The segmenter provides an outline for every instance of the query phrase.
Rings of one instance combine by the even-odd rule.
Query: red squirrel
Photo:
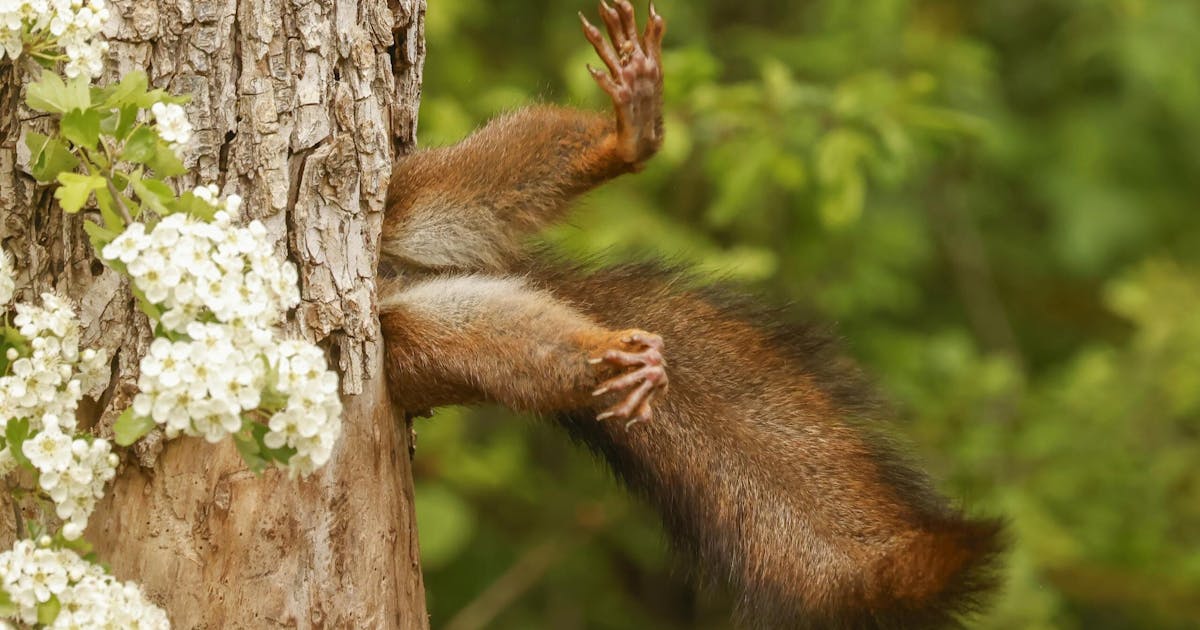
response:
[[[539,261],[522,248],[522,238],[561,218],[574,198],[611,178],[639,170],[663,141],[661,44],[666,24],[651,5],[648,26],[639,34],[632,5],[622,0],[611,6],[601,1],[600,13],[608,38],[580,14],[584,33],[606,68],[587,68],[613,103],[615,116],[539,105],[497,118],[455,146],[424,150],[400,159],[390,178],[381,249],[391,277],[380,280],[380,317],[386,344],[389,385],[396,407],[412,411],[443,405],[489,402],[556,418],[560,426],[606,461],[619,479],[660,513],[669,538],[701,586],[726,584],[734,590],[740,622],[754,628],[930,628],[957,625],[996,582],[991,567],[1003,547],[1000,524],[995,520],[967,518],[943,499],[871,429],[875,409],[863,399],[856,372],[817,330],[785,326],[752,301],[680,281],[680,274],[645,264],[590,271]]]

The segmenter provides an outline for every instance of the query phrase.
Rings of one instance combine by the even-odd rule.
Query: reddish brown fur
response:
[[[691,559],[702,583],[731,582],[740,594],[740,611],[752,627],[876,628],[945,626],[970,608],[976,595],[990,585],[987,567],[1000,547],[996,522],[969,520],[947,506],[920,474],[903,463],[869,425],[875,412],[857,374],[832,349],[820,331],[788,329],[773,323],[779,316],[713,290],[687,290],[677,274],[644,265],[582,273],[555,266],[533,268],[529,273],[562,300],[608,326],[634,321],[662,335],[669,354],[672,389],[658,404],[654,423],[626,432],[620,425],[596,423],[586,411],[561,414],[560,419],[572,434],[606,459],[620,478],[659,509],[675,544]]]
[[[520,252],[522,238],[561,217],[575,196],[634,167],[619,160],[615,151],[615,127],[610,119],[597,114],[540,105],[502,116],[457,145],[424,151],[401,160],[390,181],[382,238],[388,254],[403,264],[418,267],[499,269]],[[445,216],[454,217],[456,229],[439,230],[432,238],[460,239],[467,250],[450,256],[422,259],[423,246],[414,247],[411,238],[423,242],[422,226]],[[455,243],[440,242],[428,245],[455,252]],[[486,245],[473,238],[479,233]]]
[[[381,287],[381,318],[388,350],[390,386],[398,406],[410,410],[445,404],[489,401],[557,417],[570,434],[604,458],[619,478],[659,510],[671,539],[702,583],[733,585],[742,619],[755,628],[929,628],[952,624],[990,584],[988,566],[1002,546],[995,521],[968,519],[933,492],[925,478],[897,457],[870,425],[876,414],[854,368],[830,349],[826,334],[779,324],[781,316],[715,290],[695,290],[678,274],[646,265],[586,273],[561,265],[531,265],[520,254],[520,238],[561,216],[572,197],[617,174],[636,170],[661,142],[660,73],[657,63],[663,21],[653,14],[643,40],[631,46],[632,7],[620,1],[615,9],[602,9],[614,47],[584,28],[612,72],[597,79],[613,99],[617,122],[560,108],[535,107],[496,120],[459,145],[415,154],[398,163],[390,185],[382,248],[398,278]],[[587,362],[609,349],[629,349],[622,341],[629,327],[643,327],[664,338],[671,389],[654,401],[654,419],[627,429],[621,421],[596,421],[596,415],[621,397],[620,391],[595,398],[588,392],[620,370]],[[613,50],[632,50],[624,61],[614,62]]]

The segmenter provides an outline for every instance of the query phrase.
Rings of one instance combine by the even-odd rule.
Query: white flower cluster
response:
[[[269,349],[265,355],[276,379],[274,387],[277,391],[288,396],[287,404],[269,419],[268,426],[270,430],[263,438],[267,447],[274,449],[289,447],[297,450],[289,462],[289,468],[306,476],[328,460],[341,429],[340,419],[342,407],[338,393],[338,381],[335,373],[326,369],[325,357],[320,348],[306,342],[295,340],[286,340]]]
[[[53,629],[116,628],[143,630],[164,630],[170,627],[166,613],[148,600],[133,582],[121,583],[98,566],[83,559],[71,550],[57,550],[36,546],[31,540],[20,540],[8,551],[0,553],[0,584],[18,609],[14,617],[18,622],[32,626],[38,622],[37,607],[55,597],[60,605],[59,613],[52,623],[44,627]]]
[[[151,110],[156,122],[155,128],[161,138],[170,144],[172,150],[179,152],[191,139],[193,130],[185,111],[182,107],[176,104],[159,103],[152,104]]]
[[[58,427],[50,423],[51,416],[44,416],[43,421],[46,426],[34,437],[24,442],[22,451],[38,471],[38,486],[55,504],[57,516],[65,522],[62,531],[65,538],[73,541],[81,535],[98,499],[103,497],[105,484],[114,477],[119,460],[106,440],[96,439],[90,441],[64,434]]]
[[[325,356],[321,349],[304,341],[276,339],[270,331],[213,323],[193,322],[187,329],[188,341],[155,340],[140,365],[139,392],[133,400],[133,412],[165,426],[168,439],[181,434],[200,436],[213,443],[243,429],[245,415],[265,406],[271,414],[267,422],[269,430],[262,439],[269,449],[292,448],[296,450],[289,462],[289,469],[305,475],[326,462],[340,433],[341,402],[337,394],[337,375],[326,369]],[[286,397],[285,401],[264,405],[264,398],[276,399]]]
[[[337,375],[327,369],[322,349],[303,341],[278,339],[274,327],[299,300],[295,265],[275,259],[264,225],[255,220],[245,227],[233,226],[230,216],[237,213],[241,200],[234,195],[220,201],[215,187],[199,187],[193,194],[218,209],[213,223],[205,223],[177,213],[166,217],[148,231],[142,223],[134,223],[102,250],[103,258],[123,265],[146,299],[163,309],[160,322],[176,336],[156,339],[140,364],[139,391],[133,402],[133,413],[163,426],[169,439],[181,434],[200,436],[213,443],[242,430],[248,421],[265,421],[268,431],[262,438],[267,449],[294,449],[287,468],[306,475],[327,461],[340,431],[341,403],[337,393]]]
[[[0,307],[2,307],[11,300],[15,289],[15,281],[12,270],[11,262],[6,251],[0,250]]]
[[[9,420],[15,418],[29,418],[31,432],[52,426],[69,433],[75,430],[75,409],[83,393],[96,391],[105,385],[108,375],[107,356],[105,351],[79,350],[80,332],[78,320],[68,302],[51,293],[43,293],[41,306],[18,304],[13,324],[29,345],[28,356],[23,356],[14,348],[8,348],[6,358],[11,362],[9,375],[0,377],[0,429],[6,427]]]
[[[168,439],[180,434],[199,435],[214,443],[242,429],[242,414],[258,408],[267,377],[267,365],[260,357],[274,342],[269,332],[260,329],[249,335],[247,329],[221,324],[192,322],[187,328],[188,341],[173,341],[163,338],[156,338],[140,364],[139,391],[133,402],[134,413],[164,425]]]
[[[90,77],[98,76],[102,69],[102,57],[108,48],[107,42],[97,36],[110,16],[105,0],[0,0],[0,59],[6,54],[14,60],[22,53],[26,37],[53,37],[66,55],[65,74],[72,78],[82,75]]]
[[[264,226],[256,220],[245,227],[232,226],[229,211],[218,211],[214,223],[206,223],[178,213],[165,217],[148,233],[144,224],[135,222],[101,251],[103,259],[123,264],[137,287],[149,302],[166,307],[160,322],[170,330],[180,332],[207,312],[222,322],[244,327],[265,328],[280,322],[286,310],[298,304],[297,270],[290,262],[280,262],[272,255],[273,249]],[[235,210],[240,201],[232,196],[223,203]],[[208,189],[197,188],[198,197],[212,194]]]
[[[5,432],[13,419],[28,419],[30,437],[21,446],[22,452],[38,470],[38,486],[54,502],[58,516],[67,522],[62,532],[70,539],[78,538],[99,497],[103,496],[104,486],[115,474],[116,458],[106,440],[71,439],[76,427],[75,412],[83,393],[101,390],[108,376],[106,352],[79,348],[80,326],[74,312],[64,300],[53,294],[42,294],[42,306],[17,304],[13,324],[27,346],[25,357],[15,345],[5,350],[10,373],[0,377],[0,432]],[[8,444],[0,452],[0,473],[5,475],[15,468],[14,444]]]

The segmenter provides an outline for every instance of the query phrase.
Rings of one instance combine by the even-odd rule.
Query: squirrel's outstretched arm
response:
[[[613,42],[606,41],[596,28],[583,19],[584,31],[609,70],[588,69],[613,101],[614,113],[606,115],[552,106],[534,106],[499,117],[458,144],[448,147],[420,151],[397,161],[389,186],[382,240],[383,255],[394,263],[428,269],[502,270],[518,254],[521,239],[562,216],[569,202],[580,194],[620,174],[636,170],[660,147],[662,133],[660,48],[665,22],[653,13],[643,35],[637,33],[631,5],[619,2],[615,9],[602,6],[601,12]]]
[[[450,404],[495,402],[517,410],[547,413],[570,411],[588,414],[594,419],[650,420],[651,403],[667,387],[659,337],[640,330],[610,330],[520,278],[471,274],[434,277],[408,284],[388,283],[381,288],[381,323],[387,342],[391,396],[398,406],[412,411]]]

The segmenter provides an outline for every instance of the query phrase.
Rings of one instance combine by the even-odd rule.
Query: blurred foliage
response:
[[[667,141],[644,173],[612,183],[586,198],[570,223],[547,234],[554,246],[570,254],[669,257],[736,279],[775,300],[796,302],[839,325],[850,352],[867,366],[896,409],[896,427],[948,492],[976,510],[1006,515],[1015,541],[1005,588],[978,628],[1196,628],[1200,622],[1200,52],[1200,3],[1188,0],[660,0],[667,20]],[[726,606],[681,584],[649,511],[627,499],[596,462],[549,427],[492,411],[452,410],[418,423],[417,490],[421,543],[433,626],[457,628],[728,628]],[[607,106],[582,67],[594,56],[577,29],[579,2],[431,0],[428,17],[428,57],[420,127],[422,144],[451,143],[500,111],[541,100],[598,108]]]

